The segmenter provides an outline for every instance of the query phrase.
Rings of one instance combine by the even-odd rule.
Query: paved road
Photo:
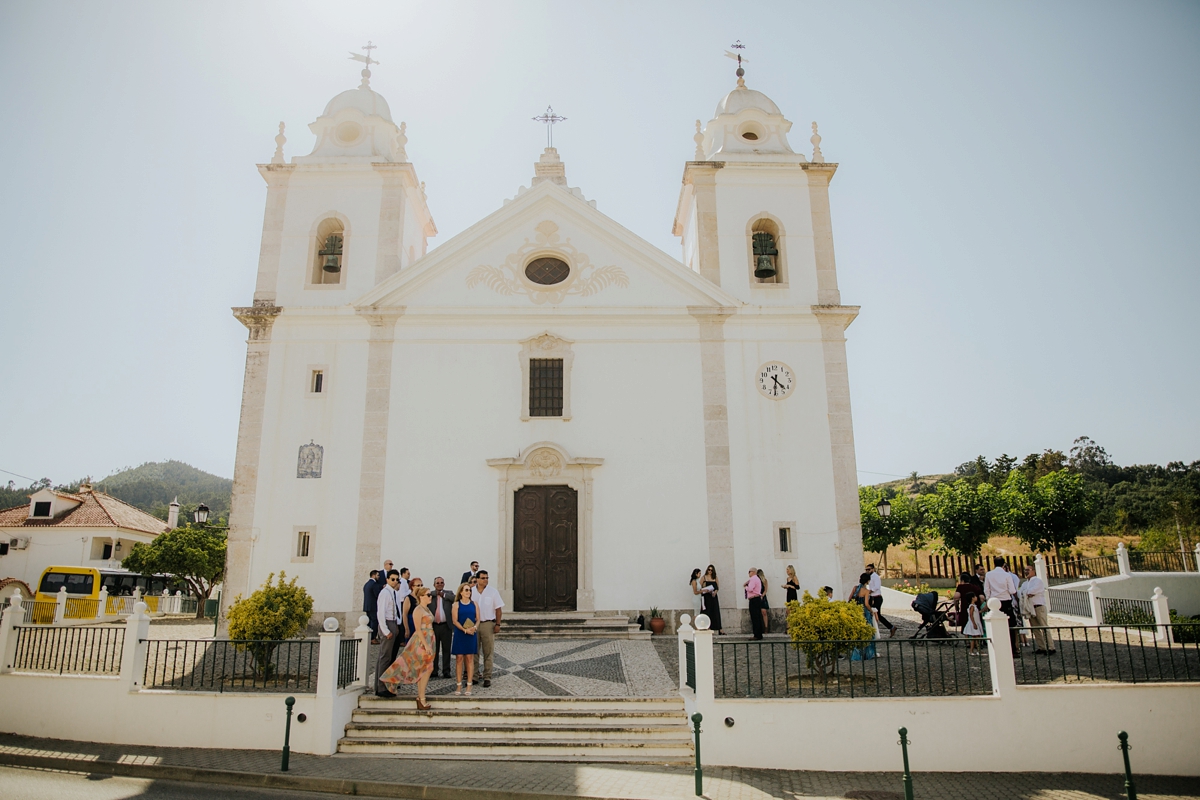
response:
[[[303,792],[302,796],[293,791],[241,788],[204,784],[122,777],[117,776],[46,771],[31,769],[0,767],[0,795],[7,800],[125,800],[132,797],[141,800],[213,800],[218,797],[233,800],[281,800],[285,798],[336,798],[344,800],[345,795]]]

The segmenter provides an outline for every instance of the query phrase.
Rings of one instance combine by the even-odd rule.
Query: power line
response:
[[[13,472],[1,469],[0,468],[0,472],[18,477],[35,482],[39,479],[36,479]]]

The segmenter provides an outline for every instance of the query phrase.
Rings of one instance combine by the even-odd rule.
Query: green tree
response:
[[[880,554],[883,570],[887,570],[887,549],[902,542],[905,533],[902,527],[897,525],[892,516],[884,517],[879,514],[877,506],[886,496],[885,492],[873,486],[860,486],[859,491],[861,525],[863,537],[863,549],[868,552]]]
[[[202,618],[204,611],[205,601],[209,598],[215,585],[223,579],[226,553],[226,536],[223,532],[205,527],[181,527],[159,535],[150,543],[136,543],[122,562],[122,566],[131,571],[146,574],[166,574],[185,583],[193,595],[198,598],[196,618]]]
[[[1011,474],[1002,491],[1002,508],[999,515],[1005,528],[1036,552],[1053,552],[1061,558],[1061,546],[1071,547],[1094,516],[1094,495],[1085,487],[1083,475],[1061,468],[1030,481],[1027,471],[1017,470]]]
[[[973,485],[969,480],[961,478],[951,483],[940,484],[934,494],[929,496],[926,505],[926,523],[930,531],[941,539],[943,546],[964,556],[975,557],[996,529],[995,520],[999,492],[989,483],[983,482]]]
[[[247,598],[237,597],[228,612],[230,638],[241,642],[236,647],[250,652],[255,662],[255,670],[261,677],[270,678],[276,669],[271,658],[280,641],[292,638],[304,630],[312,614],[313,600],[304,587],[297,585],[296,578],[286,581],[285,573],[281,570],[277,584],[272,584],[273,572],[264,584]]]

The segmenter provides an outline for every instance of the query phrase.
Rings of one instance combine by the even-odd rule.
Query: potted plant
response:
[[[656,607],[650,608],[650,616],[649,623],[652,634],[657,635],[662,634],[665,628],[665,621],[660,610]]]

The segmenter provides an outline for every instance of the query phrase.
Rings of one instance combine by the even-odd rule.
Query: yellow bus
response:
[[[100,615],[98,607],[101,588],[107,589],[108,599],[104,614],[131,613],[134,590],[139,589],[150,613],[156,613],[164,588],[172,594],[180,588],[173,579],[162,575],[144,575],[122,570],[103,570],[87,567],[65,566],[50,566],[44,571],[38,584],[29,621],[34,624],[49,624],[53,622],[59,590],[65,587],[67,596],[64,619],[93,619]]]

